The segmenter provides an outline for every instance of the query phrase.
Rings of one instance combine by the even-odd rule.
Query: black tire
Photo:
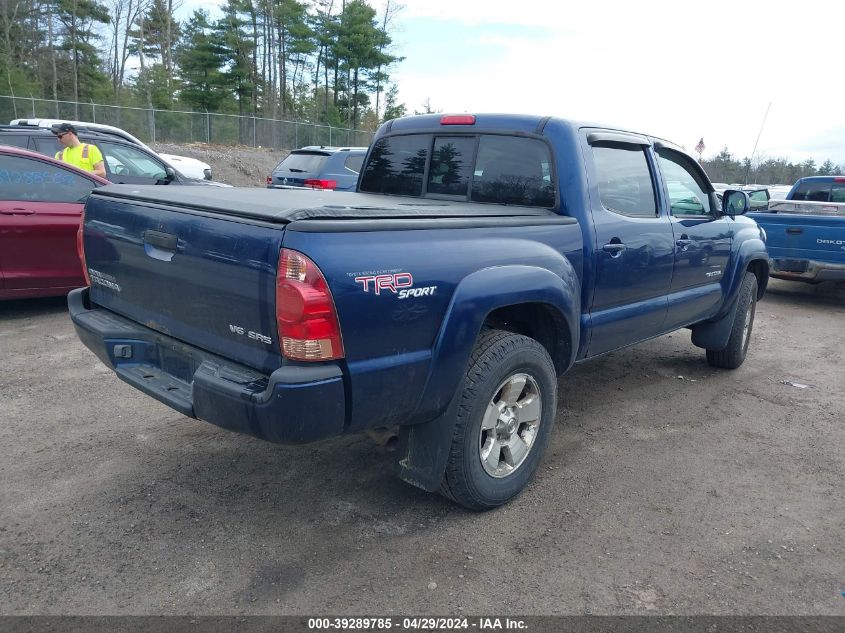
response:
[[[449,456],[440,493],[461,505],[475,511],[488,510],[504,504],[522,491],[537,469],[555,421],[557,378],[553,363],[545,348],[532,338],[498,330],[484,330],[478,340],[471,356],[463,387]],[[498,415],[493,408],[497,402],[504,407],[506,400],[514,400],[515,406],[501,409]],[[482,430],[486,418],[488,427],[492,418],[496,427]],[[482,458],[486,446],[488,457],[484,464]],[[536,419],[536,426],[526,421]]]
[[[751,337],[756,309],[758,287],[756,275],[750,272],[746,272],[740,291],[737,308],[728,344],[723,350],[706,349],[706,355],[707,361],[711,366],[729,369],[735,369],[742,365],[746,357]]]

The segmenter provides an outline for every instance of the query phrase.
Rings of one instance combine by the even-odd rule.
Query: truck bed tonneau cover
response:
[[[549,209],[491,204],[359,193],[312,190],[277,190],[262,188],[211,188],[141,185],[112,185],[95,190],[92,195],[217,213],[278,223],[287,223],[299,220],[314,219],[434,218],[463,217],[522,216],[559,217]]]

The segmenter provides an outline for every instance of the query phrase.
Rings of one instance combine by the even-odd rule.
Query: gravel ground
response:
[[[842,327],[845,322],[845,286],[811,286],[775,281],[758,309],[751,352],[744,366],[734,372],[714,371],[682,331],[577,367],[560,380],[559,415],[546,458],[530,488],[507,507],[477,515],[401,483],[390,474],[393,456],[362,434],[299,447],[272,445],[181,416],[119,381],[76,339],[62,300],[0,302],[0,343],[5,370],[0,375],[0,480],[0,614],[566,614],[845,614],[843,555],[845,448]]]
[[[186,156],[206,162],[211,166],[214,180],[237,186],[264,186],[266,177],[271,173],[273,169],[289,152],[284,150],[274,150],[267,148],[255,148],[244,146],[209,145],[204,143],[180,144],[168,144],[160,143],[152,147],[157,152]]]

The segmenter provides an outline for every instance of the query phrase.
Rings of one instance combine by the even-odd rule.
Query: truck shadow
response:
[[[65,296],[57,297],[26,299],[6,300],[0,301],[0,319],[23,319],[32,318],[44,315],[57,314],[67,311],[67,300]]]
[[[785,305],[808,306],[845,306],[845,282],[825,282],[818,284],[813,284],[775,279],[770,279],[764,301]]]

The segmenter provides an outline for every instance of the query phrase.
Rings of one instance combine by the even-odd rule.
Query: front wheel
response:
[[[557,380],[553,363],[544,347],[532,338],[498,330],[485,330],[476,344],[465,378],[452,443],[441,490],[442,494],[471,510],[487,510],[506,503],[525,487],[537,468],[551,432],[555,417]]]
[[[737,308],[727,347],[722,350],[706,349],[707,362],[712,366],[721,368],[732,369],[738,368],[745,360],[750,342],[756,309],[758,285],[756,275],[747,271],[743,280],[739,295]]]

